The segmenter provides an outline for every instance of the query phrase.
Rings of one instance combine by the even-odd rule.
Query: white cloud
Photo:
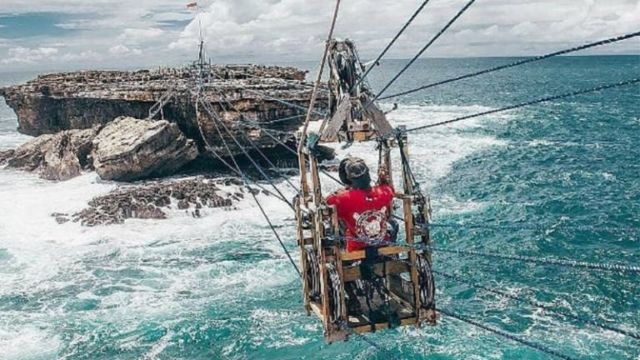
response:
[[[139,55],[143,52],[142,51],[134,48],[132,49],[122,44],[111,47],[108,52],[113,55]]]
[[[23,63],[34,63],[46,59],[50,58],[58,53],[58,49],[54,48],[47,47],[33,48],[19,47],[15,47],[8,50],[8,58],[2,60],[2,64]]]
[[[640,17],[640,1],[631,0],[562,0],[552,1],[534,0],[522,1],[486,0],[475,3],[425,55],[429,56],[492,55],[531,55],[531,51],[545,52],[637,30]],[[208,47],[213,53],[242,57],[307,59],[319,56],[328,26],[334,1],[276,0],[218,0],[205,9],[198,19],[187,26],[178,39],[169,46],[173,49],[187,49],[197,47],[200,22],[208,41]],[[348,37],[355,40],[362,54],[369,57],[378,53],[419,5],[415,0],[352,0],[342,3],[336,31],[338,37]],[[390,53],[390,57],[410,57],[465,4],[466,0],[431,1]],[[632,52],[640,52],[638,42],[629,41],[614,47]]]
[[[129,43],[142,43],[153,39],[157,39],[163,36],[166,32],[161,29],[155,28],[128,28],[123,30],[122,34],[117,38],[121,41]]]
[[[50,0],[44,1],[0,0],[0,13],[50,12],[73,14],[56,26],[75,31],[65,32],[64,37],[44,36],[27,39],[0,39],[0,61],[8,68],[26,69],[35,67],[7,50],[13,48],[31,49],[24,58],[48,58],[52,65],[91,67],[93,61],[110,66],[136,66],[169,65],[183,63],[194,56],[198,43],[200,22],[207,41],[207,49],[214,60],[232,62],[262,62],[317,59],[321,53],[334,4],[333,0],[318,1],[302,0],[200,0],[203,12],[182,29],[171,28],[192,17],[184,7],[188,1],[164,0]],[[536,55],[637,30],[640,17],[640,0],[483,0],[476,2],[424,56],[489,56]],[[368,59],[378,54],[422,1],[413,0],[343,0],[336,30],[336,37],[354,39],[363,58]],[[407,58],[413,56],[468,0],[432,0],[388,54],[386,58]],[[640,53],[640,40],[636,39],[597,48],[598,53]],[[47,55],[37,50],[48,48],[59,49],[60,53]],[[136,55],[135,59],[123,60],[123,55]]]

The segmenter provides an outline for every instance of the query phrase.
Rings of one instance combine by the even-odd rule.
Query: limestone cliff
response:
[[[196,122],[196,113],[192,91],[196,83],[195,67],[126,71],[89,71],[42,75],[33,80],[21,85],[0,88],[0,93],[18,116],[18,130],[22,133],[35,136],[73,129],[86,129],[106,124],[121,116],[126,116],[143,119],[148,116],[150,108],[170,89],[174,89],[176,95],[164,106],[161,116],[177,124],[186,137],[197,141],[201,149],[203,144]],[[239,117],[258,122],[264,127],[273,130],[280,139],[290,144],[295,144],[294,133],[304,118],[294,116],[302,114],[309,101],[312,86],[304,82],[305,72],[291,67],[259,66],[250,65],[222,66],[213,65],[206,68],[205,98],[237,134],[248,133],[261,148],[269,150],[277,147],[274,140],[255,128],[251,132],[237,123]],[[202,124],[205,135],[212,144],[221,143],[210,119],[205,119]],[[225,105],[220,105],[221,100],[228,100],[240,113],[234,111]],[[299,106],[298,108],[283,104],[278,98]],[[325,106],[326,100],[321,97],[318,108]],[[269,123],[273,120],[292,117],[288,120]],[[233,152],[240,154],[239,149],[232,145]]]

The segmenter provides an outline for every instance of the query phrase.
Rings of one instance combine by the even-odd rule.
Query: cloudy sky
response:
[[[0,71],[46,70],[86,68],[123,68],[181,64],[194,58],[200,24],[208,44],[207,49],[214,62],[270,62],[312,60],[319,58],[334,4],[334,0],[203,0],[199,2],[201,10],[196,17],[186,8],[187,0],[0,0]],[[501,56],[535,55],[617,35],[640,30],[640,0],[478,0],[458,21],[424,56],[435,57]],[[373,57],[382,49],[423,0],[343,0],[336,31],[337,37],[355,39],[363,58]],[[390,53],[387,58],[409,58],[452,17],[468,0],[432,0]],[[603,47],[590,53],[605,54],[640,54],[640,40],[635,39]]]

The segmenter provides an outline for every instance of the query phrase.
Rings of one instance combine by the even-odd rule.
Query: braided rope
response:
[[[416,131],[448,124],[482,116],[519,108],[536,104],[565,98],[612,88],[630,85],[640,82],[640,78],[627,80],[586,89],[584,89],[562,94],[529,101],[497,109],[490,110],[470,115],[468,115],[448,120],[404,130],[406,132]]]
[[[499,66],[475,72],[449,79],[428,84],[420,87],[379,98],[383,100],[417,92],[426,89],[453,82],[486,74],[501,70],[518,66],[529,63],[540,61],[549,58],[575,52],[599,46],[613,43],[639,36],[640,36],[640,31],[611,38],[610,38],[587,44],[543,55],[530,58]]]
[[[436,310],[441,313],[464,322],[500,336],[515,342],[517,342],[528,347],[558,358],[568,360],[574,360],[575,358],[569,356],[532,341],[528,340],[522,338],[502,330],[483,324],[479,322],[450,311],[439,308]]]
[[[570,313],[556,309],[550,306],[532,299],[524,298],[487,287],[473,283],[458,276],[435,270],[432,270],[433,273],[446,278],[452,279],[458,282],[466,284],[472,288],[486,292],[495,294],[504,298],[507,298],[538,308],[575,320],[579,322],[589,324],[602,329],[611,331],[640,340],[640,335],[635,332],[629,331],[601,323],[595,320],[574,315]]]
[[[430,246],[432,250],[448,253],[470,256],[476,256],[526,262],[549,265],[554,265],[568,267],[612,271],[624,272],[640,274],[640,266],[602,263],[596,263],[564,259],[544,258],[540,258],[528,256],[516,255],[508,255],[477,251],[453,249],[448,249]]]

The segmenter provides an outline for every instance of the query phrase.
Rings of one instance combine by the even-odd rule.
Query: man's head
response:
[[[344,173],[345,177],[348,181],[348,185],[354,188],[359,189],[365,190],[371,188],[371,180],[368,167],[365,162],[361,158],[346,158],[348,159],[343,160],[344,164]]]

